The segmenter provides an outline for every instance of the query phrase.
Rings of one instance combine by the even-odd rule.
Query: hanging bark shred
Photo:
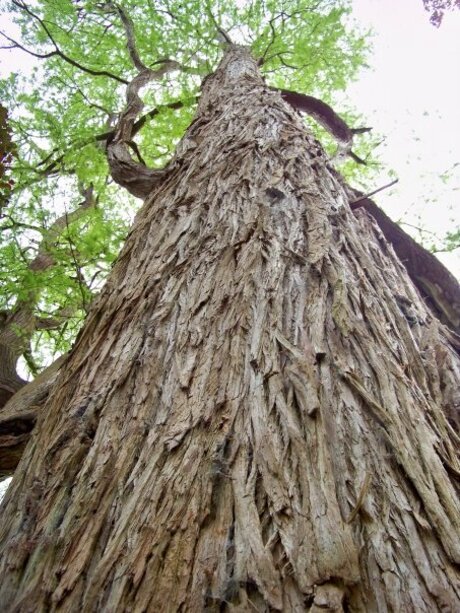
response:
[[[140,211],[121,254],[49,396],[2,507],[0,599],[6,611],[98,611],[459,611],[460,515],[458,501],[459,439],[445,415],[458,416],[460,359],[449,344],[444,327],[428,311],[399,260],[369,215],[352,215],[345,190],[330,169],[324,153],[293,109],[265,85],[247,50],[231,46],[215,74],[206,79],[196,117],[179,145],[175,159]]]

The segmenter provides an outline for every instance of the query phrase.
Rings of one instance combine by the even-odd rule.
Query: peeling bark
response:
[[[59,374],[2,507],[0,599],[6,611],[343,611],[454,611],[459,609],[460,515],[458,503],[459,439],[445,415],[457,420],[459,359],[449,343],[445,328],[430,314],[390,245],[365,210],[350,211],[347,194],[328,164],[323,150],[280,95],[266,87],[247,51],[232,46],[214,75],[205,80],[196,118],[179,145],[174,162],[144,204],[109,279]]]

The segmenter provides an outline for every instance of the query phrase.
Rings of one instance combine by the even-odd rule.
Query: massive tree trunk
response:
[[[205,80],[198,111],[160,185],[147,198],[108,281],[57,380],[22,459],[2,510],[0,600],[5,611],[328,611],[454,611],[460,608],[460,590],[456,564],[460,563],[457,436],[451,424],[457,420],[459,359],[449,345],[443,327],[426,309],[400,262],[366,211],[351,212],[344,187],[328,166],[323,150],[279,94],[266,87],[247,51],[232,47],[214,75]]]

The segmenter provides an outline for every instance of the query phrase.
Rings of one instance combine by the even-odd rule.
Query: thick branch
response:
[[[167,59],[161,61],[161,66],[156,70],[148,69],[140,58],[135,43],[133,30],[131,21],[120,6],[110,3],[119,13],[125,28],[128,44],[128,48],[133,63],[139,71],[127,88],[126,98],[127,104],[115,128],[113,138],[107,143],[107,156],[111,174],[114,180],[136,197],[145,198],[164,175],[164,171],[151,169],[140,163],[134,161],[129,151],[129,145],[131,141],[135,119],[142,110],[144,105],[139,95],[140,89],[152,80],[161,78],[165,74],[180,67],[179,63]]]
[[[339,148],[336,155],[347,155],[351,157],[358,163],[364,164],[366,163],[353,153],[351,149],[354,134],[367,132],[372,128],[364,128],[352,129],[347,124],[329,105],[321,100],[311,96],[287,90],[279,89],[283,99],[300,112],[304,112],[311,116],[331,134],[339,144]]]

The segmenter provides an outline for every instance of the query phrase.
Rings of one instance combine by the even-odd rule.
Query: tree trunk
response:
[[[147,198],[109,279],[59,375],[20,464],[2,509],[0,601],[5,611],[334,611],[459,611],[460,517],[458,503],[458,437],[453,428],[459,402],[456,384],[460,362],[446,340],[443,326],[429,314],[399,261],[365,210],[351,213],[343,186],[329,168],[324,152],[280,94],[267,88],[247,50],[231,47],[215,74],[205,81],[198,111],[159,187]]]

